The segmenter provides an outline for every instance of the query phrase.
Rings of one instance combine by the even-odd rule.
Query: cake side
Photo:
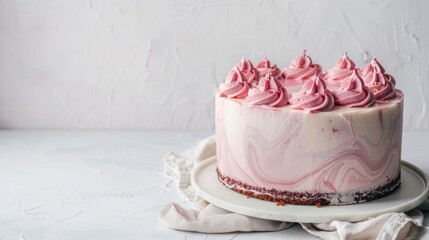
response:
[[[293,109],[289,106],[271,110],[262,106],[252,106],[238,100],[216,97],[216,125],[217,147],[217,162],[221,179],[229,179],[256,188],[273,189],[279,192],[306,193],[314,194],[343,195],[341,202],[354,201],[354,197],[345,198],[356,192],[368,193],[379,187],[386,186],[400,175],[401,135],[403,100],[402,93],[397,99],[387,104],[379,104],[371,108],[359,109],[350,109],[338,107],[332,111],[314,114]],[[227,185],[232,186],[230,182],[223,181]],[[236,189],[244,190],[235,185]]]

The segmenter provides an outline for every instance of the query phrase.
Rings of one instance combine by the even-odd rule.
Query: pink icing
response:
[[[367,107],[373,105],[375,102],[375,96],[367,86],[365,86],[363,80],[360,78],[356,69],[352,70],[352,75],[343,80],[340,88],[333,91],[333,94],[336,104],[341,106],[358,107]]]
[[[389,74],[385,74],[385,70],[379,63],[376,58],[373,58],[371,62],[362,70],[362,75],[365,85],[375,94],[375,98],[378,102],[382,102],[386,100],[391,99],[396,97],[395,84],[396,83],[393,77]]]
[[[257,65],[257,69],[259,73],[260,76],[263,77],[269,73],[272,76],[277,80],[280,80],[281,78],[281,70],[276,66],[278,65],[271,65],[271,62],[264,57],[264,59]]]
[[[259,80],[259,74],[256,68],[255,69],[251,62],[243,57],[242,57],[241,61],[237,64],[236,63],[236,67],[240,73],[241,73],[243,78],[246,82],[251,83]]]
[[[376,58],[373,58],[369,64],[362,70],[362,77],[364,78],[369,74],[375,71],[383,73],[386,71],[384,69],[381,65],[377,60]]]
[[[333,108],[333,105],[355,107],[365,107],[373,105],[374,101],[378,103],[385,103],[396,97],[395,80],[391,75],[387,74],[375,57],[364,69],[356,68],[356,64],[345,54],[336,64],[333,68],[328,70],[326,75],[321,80],[320,66],[312,63],[311,58],[304,52],[291,61],[291,65],[282,71],[265,58],[255,68],[250,61],[243,58],[234,67],[228,75],[225,82],[220,84],[217,93],[222,97],[243,99],[252,105],[265,105],[278,107],[286,105],[288,101],[296,109],[304,109],[311,112],[328,111]]]
[[[284,84],[286,85],[290,85],[301,84],[315,74],[320,72],[321,71],[321,67],[317,64],[313,64],[311,59],[310,57],[306,55],[306,51],[304,50],[301,54],[294,59],[292,61],[290,66],[286,68],[282,71],[282,75],[285,79]]]
[[[234,67],[233,69],[227,77],[225,83],[221,83],[218,90],[219,94],[219,96],[223,97],[232,98],[245,98],[247,95],[249,89],[249,85],[246,80],[245,82],[243,79],[242,73],[236,68],[238,67]]]
[[[246,100],[248,100],[251,105],[266,105],[276,107],[280,107],[286,105],[289,99],[289,95],[286,89],[279,83],[275,80],[273,76],[269,74],[261,78],[258,84],[255,88],[250,89]]]
[[[393,83],[393,85],[396,85],[396,81],[393,77],[392,75],[388,74],[385,73],[385,70],[375,57],[374,57],[370,63],[363,69],[362,68],[361,75],[363,79],[364,79],[373,72],[380,72],[384,74],[385,78],[389,81]]]
[[[384,74],[383,74],[379,72],[374,72],[371,74],[369,74],[365,80],[366,84],[369,88],[374,94],[375,98],[378,102],[391,99],[396,97],[395,88],[393,82],[387,80]]]
[[[288,102],[296,109],[302,109],[307,110],[311,112],[326,111],[330,111],[334,106],[334,99],[332,94],[329,90],[328,91],[324,82],[316,72],[313,77],[306,81],[303,85],[301,91],[294,93],[292,93],[291,98]]]
[[[348,77],[352,75],[353,71],[356,67],[355,63],[348,57],[347,53],[344,53],[344,55],[341,59],[337,61],[336,65],[333,68],[329,69],[324,77],[324,80],[328,83],[336,86],[340,86],[341,85],[341,81]]]

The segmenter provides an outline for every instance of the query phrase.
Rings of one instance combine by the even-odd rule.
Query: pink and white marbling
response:
[[[331,193],[338,197],[330,200],[332,204],[353,202],[353,193],[370,191],[378,187],[383,186],[400,175],[400,165],[402,130],[403,100],[403,94],[396,89],[396,98],[382,104],[377,103],[369,108],[355,108],[336,106],[331,111],[314,113],[293,109],[291,105],[277,108],[257,105],[250,105],[240,99],[228,99],[216,95],[216,120],[217,158],[218,170],[224,175],[248,185],[281,191],[319,193]]]

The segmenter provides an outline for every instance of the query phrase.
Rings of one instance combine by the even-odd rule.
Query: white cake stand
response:
[[[226,187],[218,181],[216,171],[216,157],[212,157],[197,165],[192,174],[192,183],[195,188],[197,194],[209,202],[217,206],[227,210],[249,216],[265,219],[293,222],[310,223],[318,223],[329,222],[337,220],[353,222],[365,220],[371,217],[375,217],[381,214],[393,212],[404,212],[412,209],[423,203],[428,197],[429,193],[428,182],[429,184],[428,176],[421,170],[415,166],[405,161],[401,162],[401,186],[396,190],[390,194],[382,198],[375,200],[356,204],[333,206],[323,206],[319,208],[315,206],[286,205],[282,206],[277,206],[275,202],[266,201],[254,198],[249,198]]]

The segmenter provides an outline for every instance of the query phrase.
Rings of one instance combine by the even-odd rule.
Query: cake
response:
[[[345,53],[332,68],[323,73],[320,65],[313,63],[311,58],[304,51],[282,70],[265,58],[255,66],[249,61],[243,58],[231,71],[216,90],[215,101],[215,118],[217,150],[217,172],[219,181],[229,188],[245,195],[284,204],[313,205],[335,205],[357,203],[380,198],[400,187],[401,151],[403,108],[403,93],[395,87],[396,81],[381,65],[375,57],[366,67],[360,69]]]

